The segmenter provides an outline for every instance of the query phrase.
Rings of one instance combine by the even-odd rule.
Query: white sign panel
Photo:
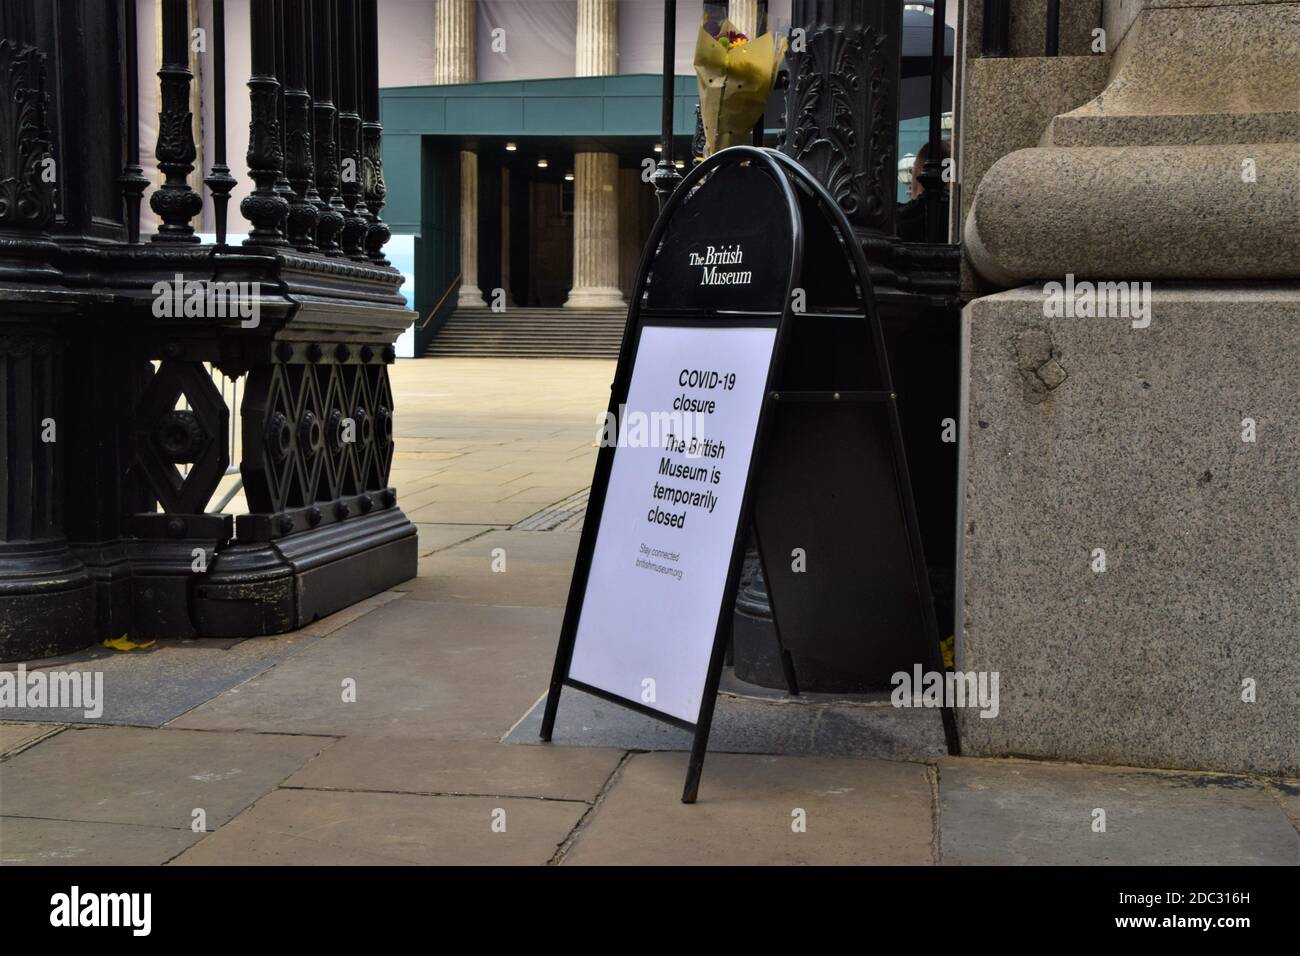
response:
[[[776,332],[773,328],[644,327],[642,331],[599,527],[569,670],[570,678],[687,722],[697,722],[735,538]]]

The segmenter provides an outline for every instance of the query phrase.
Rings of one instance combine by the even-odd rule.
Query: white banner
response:
[[[614,457],[569,670],[570,678],[693,724],[698,719],[775,340],[775,328],[643,327],[624,413],[644,426],[626,428]]]

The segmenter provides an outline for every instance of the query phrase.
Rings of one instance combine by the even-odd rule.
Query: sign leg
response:
[[[780,646],[780,651],[781,661],[788,692],[792,696],[800,696],[799,688],[792,655],[784,646]]]
[[[707,748],[709,730],[707,726],[697,726],[694,738],[681,802],[685,804],[692,804],[696,802],[703,764]]]
[[[540,739],[545,742],[551,741],[558,708],[559,700],[562,689],[562,682],[553,681],[548,692],[540,733]]]
[[[780,620],[772,585],[772,578],[769,574],[757,518],[758,503],[754,507],[755,515],[752,522],[755,545],[759,558],[760,567],[767,585],[769,605],[771,612],[778,653],[788,692],[791,696],[800,696],[799,687],[792,654],[786,647],[781,635]]]

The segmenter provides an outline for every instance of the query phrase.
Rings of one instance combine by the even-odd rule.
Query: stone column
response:
[[[434,84],[472,83],[476,77],[476,0],[436,0],[434,15]],[[475,151],[462,150],[460,156],[460,246],[461,282],[457,303],[457,309],[485,307],[485,301],[477,284],[478,250],[478,157]]]
[[[623,308],[624,300],[618,286],[619,257],[618,252],[618,206],[616,186],[618,171],[618,155],[606,152],[578,153],[575,158],[574,285],[565,304],[566,308]]]
[[[472,82],[476,79],[476,0],[436,0],[434,19],[435,36],[434,43],[434,84],[444,84]]]
[[[574,285],[565,304],[566,308],[622,308],[625,303],[619,288],[619,239],[617,190],[618,160],[615,154],[605,152],[576,153],[575,160]],[[618,40],[617,6],[615,0],[578,0],[576,76],[610,75],[617,72]]]
[[[578,0],[577,15],[576,76],[610,75],[617,73],[618,45],[618,20],[616,0]]]
[[[503,167],[501,171],[501,191],[500,195],[501,211],[501,287],[504,292],[504,300],[507,307],[515,304],[511,290],[510,274],[511,258],[511,186],[510,169]]]
[[[478,168],[477,153],[462,149],[460,156],[460,259],[461,282],[456,308],[481,308],[487,305],[477,284],[478,252]]]
[[[640,168],[620,168],[618,172],[619,240],[619,286],[626,297],[632,294],[641,251],[640,208],[642,182]]]
[[[757,35],[758,27],[758,0],[729,0],[728,7],[728,17],[740,31],[752,38]]]

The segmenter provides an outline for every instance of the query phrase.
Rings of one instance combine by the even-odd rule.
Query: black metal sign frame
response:
[[[827,401],[881,403],[888,409],[894,472],[922,625],[918,650],[930,669],[943,672],[942,656],[904,448],[892,378],[865,257],[842,210],[825,189],[802,166],[776,150],[738,145],[718,152],[691,171],[662,210],[642,254],[607,411],[615,420],[626,403],[643,328],[658,326],[775,328],[776,332],[731,551],[730,564],[715,623],[712,648],[697,720],[690,722],[570,677],[569,671],[617,447],[603,444],[599,452],[542,722],[541,739],[551,741],[562,688],[569,686],[693,733],[694,739],[681,801],[694,804],[697,796],[737,592],[747,530],[753,521],[758,480],[775,407],[778,403]],[[647,285],[662,242],[676,212],[710,174],[732,164],[761,166],[770,173],[784,198],[792,241],[782,309],[768,312],[719,312],[694,315],[643,306]],[[777,387],[793,323],[800,320],[792,305],[804,265],[805,228],[796,189],[803,191],[828,220],[845,248],[877,360],[880,389],[845,392],[803,389],[779,391]],[[959,751],[955,719],[950,708],[943,707],[942,719],[949,752]],[[779,596],[772,592],[773,617],[780,633]]]

